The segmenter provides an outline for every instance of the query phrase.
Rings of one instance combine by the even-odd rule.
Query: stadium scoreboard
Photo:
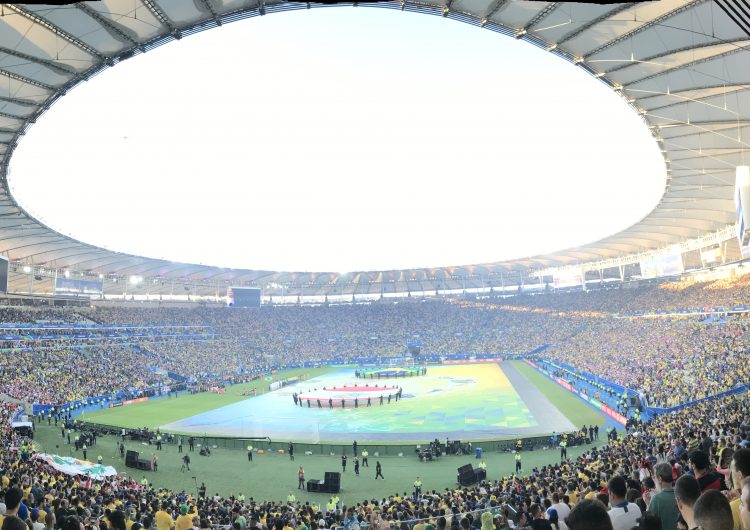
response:
[[[736,168],[735,191],[735,202],[737,218],[736,224],[738,241],[743,257],[750,255],[750,166],[739,166]]]
[[[259,308],[261,304],[261,288],[235,287],[229,287],[227,290],[227,305],[230,307],[244,307]]]
[[[8,293],[8,285],[9,265],[9,261],[5,256],[0,256],[0,292],[4,293]]]

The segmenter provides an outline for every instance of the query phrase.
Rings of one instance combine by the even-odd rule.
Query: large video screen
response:
[[[0,256],[0,292],[7,293],[8,287],[8,282],[9,262],[7,258]]]
[[[553,272],[553,284],[555,288],[559,288],[579,286],[583,284],[583,270],[579,267],[577,268],[569,268]]]
[[[87,280],[68,278],[62,278],[58,277],[55,281],[55,295],[95,297],[102,294],[102,282],[94,280]]]
[[[750,256],[750,239],[748,239],[748,227],[746,223],[746,219],[749,213],[745,211],[745,201],[743,201],[743,196],[748,196],[748,190],[743,187],[738,187],[736,190],[736,195],[735,199],[737,211],[737,236],[740,249],[743,258]]]
[[[227,305],[231,307],[244,307],[259,308],[261,304],[261,288],[229,287],[227,291]]]
[[[678,248],[669,253],[642,260],[640,261],[641,277],[645,279],[667,276],[677,275],[684,272],[684,265],[681,252]]]

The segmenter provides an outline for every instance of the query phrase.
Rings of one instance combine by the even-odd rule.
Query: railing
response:
[[[461,442],[471,442],[473,451],[469,454],[459,455],[445,455],[444,459],[460,456],[468,460],[476,460],[476,449],[481,448],[483,453],[494,452],[508,452],[513,450],[518,439],[522,439],[526,448],[532,447],[538,449],[548,446],[550,442],[549,435],[537,436],[524,436],[509,434],[507,438],[494,440],[479,440],[462,439]],[[243,450],[250,444],[257,450],[262,450],[266,452],[275,452],[288,449],[289,441],[276,441],[265,438],[208,436],[192,435],[196,441],[217,448]],[[358,450],[367,449],[371,458],[376,458],[385,456],[411,458],[417,459],[417,450],[426,446],[430,441],[418,443],[406,444],[358,443]],[[294,441],[295,453],[300,454],[326,456],[347,454],[351,456],[353,451],[351,443],[346,442],[338,443],[322,441],[318,443],[306,443]],[[103,432],[120,433],[123,427],[85,421],[82,422],[89,428],[94,428]],[[192,436],[189,434],[182,434],[184,440]],[[130,432],[134,429],[125,429]]]

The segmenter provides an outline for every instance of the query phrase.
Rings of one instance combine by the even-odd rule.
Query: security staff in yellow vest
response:
[[[561,459],[561,461],[564,461],[567,457],[567,440],[563,439],[560,443]]]
[[[517,475],[521,470],[522,468],[522,459],[520,451],[516,451],[515,454],[515,471]]]
[[[368,460],[369,452],[365,449],[361,452],[362,460],[362,466],[365,467],[369,467]]]
[[[418,499],[422,492],[422,482],[418,476],[415,481],[414,484],[414,493],[415,499]]]
[[[252,445],[248,445],[247,448],[248,457],[248,461],[251,462],[253,461],[253,449]]]

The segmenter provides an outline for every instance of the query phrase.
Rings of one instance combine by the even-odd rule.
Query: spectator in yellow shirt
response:
[[[194,507],[192,512],[188,514],[189,508],[187,504],[181,505],[179,510],[180,514],[175,522],[175,530],[188,530],[192,527],[193,523],[193,518],[198,514],[196,509]]]
[[[171,515],[166,511],[169,507],[169,503],[165,501],[161,506],[161,510],[157,511],[155,515],[155,518],[157,530],[170,530],[174,526],[174,522]]]

